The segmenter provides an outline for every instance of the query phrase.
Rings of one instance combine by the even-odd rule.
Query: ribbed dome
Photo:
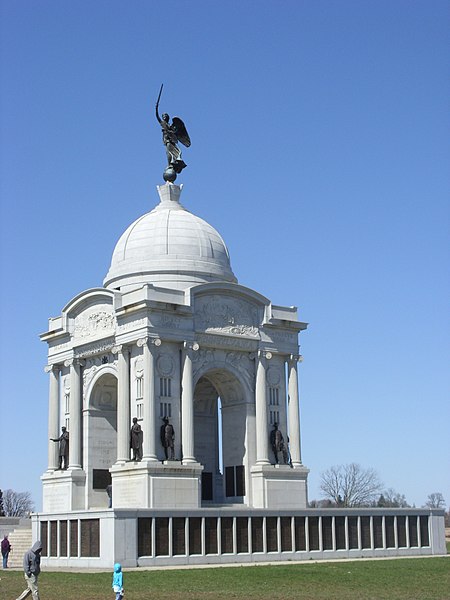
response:
[[[214,281],[237,282],[231,269],[229,255],[226,245],[217,231],[205,221],[189,212],[180,204],[179,199],[182,187],[170,183],[158,187],[161,202],[157,207],[131,224],[118,241],[114,250],[110,269],[104,281],[105,288],[126,290],[135,288],[146,283],[150,283],[163,287],[184,289],[196,284]]]

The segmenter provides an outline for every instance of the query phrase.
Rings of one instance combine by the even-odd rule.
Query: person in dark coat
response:
[[[66,427],[62,426],[62,435],[58,438],[49,438],[55,442],[59,442],[59,468],[60,470],[64,468],[65,470],[68,468],[69,454],[69,432],[67,432]],[[64,467],[62,466],[64,461]]]
[[[5,535],[1,543],[1,550],[3,561],[3,569],[4,569],[8,568],[7,564],[8,560],[8,557],[11,550],[11,546],[7,535]]]
[[[33,600],[40,600],[38,588],[38,577],[40,573],[40,562],[41,558],[42,544],[40,540],[37,540],[30,549],[24,554],[23,565],[25,580],[28,586],[16,600],[24,600],[28,595],[32,595]]]

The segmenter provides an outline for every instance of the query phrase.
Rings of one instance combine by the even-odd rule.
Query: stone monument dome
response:
[[[153,210],[139,218],[127,228],[115,246],[109,271],[104,281],[104,285],[107,289],[126,291],[148,284],[177,289],[185,289],[200,283],[219,282],[238,282],[231,269],[228,250],[221,236],[212,226],[183,207],[179,202],[182,186],[169,183],[158,187],[160,202]]]

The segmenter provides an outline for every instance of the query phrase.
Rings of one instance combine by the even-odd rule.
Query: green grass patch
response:
[[[443,557],[371,561],[367,560],[323,563],[240,567],[173,570],[154,570],[124,571],[125,600],[160,600],[165,597],[174,600],[257,600],[450,600],[450,559]],[[39,579],[41,600],[102,600],[115,597],[111,589],[112,573],[72,573],[43,571]],[[25,587],[24,575],[18,571],[1,571],[0,600],[15,600]]]

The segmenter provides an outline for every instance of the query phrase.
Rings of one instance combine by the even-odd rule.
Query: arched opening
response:
[[[106,372],[96,380],[90,392],[86,417],[86,449],[85,464],[88,485],[86,487],[87,496],[86,503],[88,508],[108,506],[107,486],[111,484],[111,476],[109,470],[116,461],[117,457],[117,377],[110,372]]]
[[[246,481],[248,477],[246,466],[248,462],[246,438],[247,434],[248,409],[243,388],[236,376],[224,369],[212,369],[200,377],[194,390],[194,423],[195,457],[204,467],[202,478],[202,504],[246,503]]]

